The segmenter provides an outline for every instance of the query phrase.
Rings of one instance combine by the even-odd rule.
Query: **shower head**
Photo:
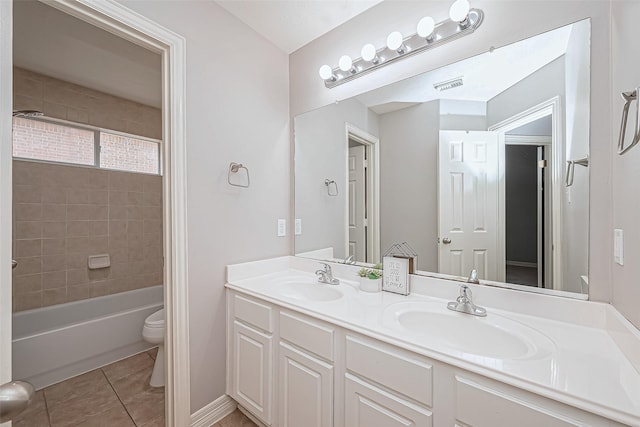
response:
[[[13,111],[12,116],[15,117],[40,117],[44,115],[45,114],[41,112],[36,110],[16,110],[18,111]]]

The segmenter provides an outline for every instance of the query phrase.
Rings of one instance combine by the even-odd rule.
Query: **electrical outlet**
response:
[[[277,235],[278,237],[282,237],[286,236],[286,220],[284,219],[278,219],[277,224]]]
[[[295,219],[295,235],[301,235],[302,233],[302,221],[300,218],[296,218],[298,219]]]
[[[623,229],[614,229],[614,259],[616,263],[622,266],[623,265]]]

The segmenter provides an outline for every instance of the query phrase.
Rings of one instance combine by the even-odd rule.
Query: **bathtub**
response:
[[[163,285],[156,286],[100,297],[15,313],[13,319],[12,351],[13,355],[13,378],[30,382],[39,389],[130,356],[154,347],[142,339],[142,329],[146,316],[163,307]]]

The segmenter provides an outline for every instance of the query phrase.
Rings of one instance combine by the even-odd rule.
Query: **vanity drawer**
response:
[[[265,303],[234,293],[232,298],[233,304],[234,316],[235,318],[260,329],[264,331],[272,333],[274,330],[274,311],[272,307]]]
[[[477,427],[493,427],[499,425],[526,427],[567,427],[590,426],[622,427],[623,425],[615,422],[564,404],[485,378],[467,373],[459,373],[454,376],[455,386],[455,417],[457,422],[466,425]]]
[[[334,329],[328,325],[314,321],[308,318],[285,312],[280,312],[279,324],[280,326],[280,337],[287,341],[319,356],[329,361],[334,361]]]
[[[433,393],[432,388],[433,366],[417,356],[405,351],[375,342],[370,343],[365,340],[347,335],[346,340],[346,366],[347,370],[362,377],[373,381],[420,402],[425,405],[431,407]]]

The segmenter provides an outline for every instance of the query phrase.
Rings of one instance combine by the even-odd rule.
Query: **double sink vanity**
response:
[[[448,310],[447,303],[456,299],[461,283],[427,277],[411,276],[411,293],[408,297],[387,292],[367,293],[359,291],[355,265],[333,264],[333,273],[340,281],[339,285],[320,284],[314,272],[320,265],[312,260],[294,257],[281,258],[229,266],[227,276],[227,393],[264,425],[299,427],[324,426],[349,427],[440,426],[640,426],[640,334],[609,305],[491,287],[470,285],[474,293],[474,302],[486,308],[486,318]]]

